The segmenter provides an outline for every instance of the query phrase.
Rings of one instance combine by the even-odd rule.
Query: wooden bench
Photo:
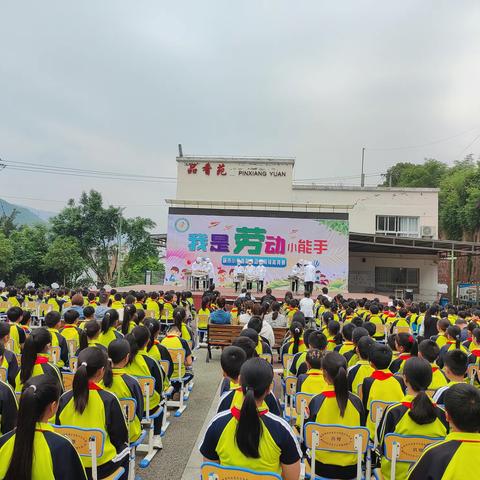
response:
[[[208,350],[206,359],[207,363],[212,358],[211,351],[211,347],[218,347],[222,348],[231,345],[234,339],[238,337],[243,329],[244,325],[216,324],[208,323],[208,341],[207,346]],[[275,345],[271,347],[279,349],[288,329],[285,327],[277,327],[273,328],[275,339]]]

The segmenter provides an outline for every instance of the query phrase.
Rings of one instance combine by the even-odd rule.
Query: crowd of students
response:
[[[302,459],[310,465],[311,452],[306,448],[304,434],[300,429],[299,416],[288,409],[287,394],[275,385],[273,366],[268,360],[274,346],[262,332],[268,332],[276,318],[282,314],[289,332],[279,350],[279,360],[283,367],[281,377],[284,390],[287,381],[296,382],[296,393],[309,394],[309,404],[305,412],[304,425],[312,422],[323,425],[368,428],[371,445],[370,461],[385,479],[390,479],[391,464],[385,454],[385,438],[390,433],[434,438],[438,441],[425,450],[415,465],[403,462],[396,463],[396,479],[475,479],[480,452],[480,384],[476,368],[467,376],[469,365],[480,365],[480,310],[463,307],[417,304],[392,301],[390,305],[382,305],[378,300],[330,298],[321,295],[316,299],[311,317],[304,316],[298,300],[288,293],[280,304],[275,298],[255,304],[248,298],[237,298],[234,314],[246,327],[231,346],[224,349],[220,357],[224,378],[218,414],[211,420],[200,446],[204,460],[230,466],[280,474],[286,480],[299,479]],[[347,452],[319,450],[315,456],[315,473],[323,478],[342,479],[357,478],[357,454]],[[370,411],[373,400],[385,402],[380,421],[374,421]],[[203,312],[208,312],[217,299],[212,291],[204,296]]]
[[[129,470],[129,445],[140,437],[145,413],[145,398],[139,383],[139,377],[154,377],[156,390],[149,398],[150,416],[160,411],[166,399],[178,397],[180,386],[188,383],[193,378],[192,363],[193,333],[188,324],[195,312],[188,295],[167,293],[161,298],[158,293],[148,296],[144,293],[90,292],[52,292],[19,292],[11,288],[4,299],[9,302],[0,322],[0,363],[4,380],[0,382],[0,478],[23,480],[54,478],[86,479],[92,477],[91,457],[80,457],[68,439],[55,432],[54,425],[101,429],[104,433],[104,446],[96,468],[99,479],[108,477],[122,467],[124,471],[121,479],[127,479]],[[120,400],[133,397],[136,405],[135,418],[128,427]],[[153,448],[160,448],[163,414],[155,416],[153,431]],[[172,360],[170,352],[183,350],[184,363],[180,365]],[[31,313],[21,306],[30,306],[27,302],[37,302]],[[66,375],[73,375],[71,387],[63,382]],[[167,321],[162,321],[162,312],[171,311]]]

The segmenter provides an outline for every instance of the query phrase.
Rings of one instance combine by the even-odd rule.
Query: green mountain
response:
[[[8,216],[12,213],[13,209],[17,211],[17,214],[15,218],[15,223],[18,225],[25,225],[42,224],[46,222],[37,214],[33,212],[29,209],[25,207],[10,203],[0,198],[0,216],[4,214]]]

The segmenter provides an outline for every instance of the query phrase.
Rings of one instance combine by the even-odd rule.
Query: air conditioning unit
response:
[[[421,226],[421,237],[424,238],[433,238],[434,234],[434,228],[435,227],[423,225],[425,226]]]

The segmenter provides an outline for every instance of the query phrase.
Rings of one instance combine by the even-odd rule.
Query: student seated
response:
[[[296,391],[298,392],[314,394],[319,394],[326,389],[327,385],[324,378],[322,368],[322,359],[325,353],[316,349],[311,349],[306,355],[306,363],[307,369],[306,373],[300,374],[297,380]]]
[[[272,354],[272,350],[270,348],[269,344],[261,338],[256,330],[252,328],[248,328],[241,331],[239,336],[244,337],[244,336],[250,338],[256,345],[256,351],[258,356],[265,354]]]
[[[343,339],[342,343],[336,346],[334,350],[343,355],[344,355],[348,352],[355,350],[355,346],[352,340],[353,331],[357,327],[352,323],[350,322],[343,325],[341,333]]]
[[[11,386],[7,383],[0,381],[0,434],[4,434],[15,428],[17,417],[17,403],[15,393]],[[6,351],[3,345],[0,342],[0,364],[2,363]]]
[[[401,402],[388,407],[384,413],[377,432],[380,448],[383,449],[385,436],[390,433],[405,435],[418,435],[436,438],[445,437],[448,426],[443,410],[432,403],[425,391],[432,381],[432,370],[430,365],[426,360],[413,356],[404,363],[403,376],[406,387],[406,393]],[[410,465],[403,462],[398,462],[396,468],[396,480],[405,479]],[[381,469],[384,480],[390,480],[391,463],[384,456],[381,461]]]
[[[122,334],[117,330],[119,322],[119,315],[117,310],[111,309],[105,313],[101,321],[101,332],[98,338],[97,343],[102,344],[107,350],[110,343],[114,340],[123,338]]]
[[[33,480],[56,479],[86,480],[87,476],[79,456],[71,442],[61,435],[54,432],[49,420],[56,412],[61,391],[60,383],[53,377],[46,375],[40,375],[30,379],[25,385],[25,388],[20,398],[17,428],[4,435],[0,439],[0,478],[7,480]]]
[[[133,398],[136,402],[136,413],[135,418],[130,426],[130,442],[134,442],[141,436],[141,421],[144,415],[144,402],[142,390],[138,382],[134,377],[127,374],[125,368],[129,360],[130,352],[130,345],[126,339],[118,339],[110,343],[108,350],[108,354],[111,364],[107,362],[107,367],[102,381],[99,385],[104,389],[113,393],[120,399],[125,398]]]
[[[218,309],[209,314],[210,315],[209,319],[210,323],[215,324],[231,324],[231,314],[226,309],[226,303],[224,297],[217,298],[217,303]]]
[[[445,374],[449,381],[447,385],[437,390],[433,398],[434,402],[439,405],[444,405],[445,395],[449,388],[453,385],[467,382],[465,377],[468,367],[468,357],[466,353],[460,350],[451,350],[445,354],[444,361],[445,364],[443,369]]]
[[[172,375],[174,366],[168,349],[157,340],[160,330],[160,324],[158,320],[148,318],[144,320],[143,324],[149,331],[150,335],[150,339],[147,345],[147,352],[149,356],[155,360],[160,363],[161,359],[169,362],[169,366],[168,371],[164,372],[166,376],[166,381],[168,381],[168,385],[170,385],[170,379]]]
[[[64,314],[64,320],[65,324],[64,327],[60,330],[60,334],[64,337],[67,342],[67,346],[69,340],[73,340],[75,344],[74,352],[78,349],[79,345],[79,340],[81,329],[77,325],[79,318],[79,314],[77,310],[69,309]]]
[[[358,362],[353,366],[349,367],[347,371],[347,377],[349,389],[352,393],[358,394],[359,387],[363,382],[365,378],[370,377],[374,370],[369,361],[369,353],[376,343],[370,336],[366,335],[361,337],[357,342],[356,349],[356,353],[359,358]]]
[[[26,339],[26,335],[24,330],[20,327],[19,322],[21,321],[23,314],[23,310],[18,306],[13,306],[8,309],[6,313],[7,321],[11,325],[10,332],[10,337],[13,341],[13,351],[16,355],[21,353],[21,349]]]
[[[120,478],[124,480],[128,479],[128,430],[122,409],[117,397],[113,394],[103,389],[99,384],[103,378],[107,362],[107,358],[103,351],[95,347],[89,347],[80,353],[78,360],[78,367],[73,380],[73,390],[66,392],[60,397],[58,410],[56,414],[56,424],[86,428],[97,428],[105,432],[106,437],[102,456],[97,459],[98,478],[102,479],[107,477],[121,466],[126,470]],[[91,457],[82,457],[82,462],[90,479],[91,477]]]
[[[334,320],[328,321],[326,334],[327,336],[327,351],[333,351],[336,347],[341,345],[342,337],[340,332],[341,326],[339,322]]]
[[[465,347],[461,343],[460,337],[461,331],[459,327],[455,325],[450,325],[446,331],[446,343],[441,347],[437,361],[438,366],[443,369],[444,363],[444,359],[447,352],[454,350],[460,350],[467,354],[470,354]]]
[[[65,338],[61,335],[59,331],[61,327],[61,317],[59,312],[55,311],[49,311],[45,316],[45,324],[47,328],[51,335],[51,346],[55,347],[60,346],[60,359],[58,359],[56,364],[59,368],[68,367],[69,363],[69,355],[68,346]]]
[[[365,412],[361,400],[355,395],[348,391],[347,376],[346,372],[347,366],[345,358],[336,352],[329,352],[322,358],[322,367],[323,375],[327,385],[324,391],[312,399],[309,406],[309,417],[306,422],[314,422],[322,424],[339,425],[356,427],[365,425]],[[322,451],[317,451],[316,456],[315,473],[325,478],[340,479],[350,479],[356,477],[357,459],[355,454],[350,454]]]
[[[430,363],[432,370],[432,383],[428,386],[428,390],[436,390],[448,384],[448,380],[445,374],[435,363],[438,357],[440,349],[435,341],[426,339],[420,342],[418,356],[425,359]]]
[[[446,332],[447,328],[450,326],[450,322],[445,318],[437,320],[436,326],[438,334],[430,338],[435,341],[439,347],[440,349],[447,343]]]
[[[286,341],[282,347],[280,353],[280,357],[283,362],[283,356],[286,354],[296,354],[307,350],[303,338],[303,333],[304,329],[300,322],[293,321],[289,329],[290,330],[291,338]],[[285,369],[284,375],[287,376],[287,372]]]
[[[257,315],[253,315],[248,322],[244,327],[244,329],[250,328],[254,329],[258,333],[262,340],[267,342],[270,350],[274,346],[275,342],[275,338],[274,333],[272,327],[259,316]]]
[[[79,338],[79,347],[75,355],[78,357],[79,353],[83,350],[88,347],[95,347],[103,349],[106,354],[107,350],[102,344],[98,343],[98,339],[101,333],[101,330],[99,322],[95,320],[90,320],[84,325],[84,329],[82,329]]]
[[[365,336],[370,337],[368,330],[361,326],[360,327],[356,327],[352,333],[352,341],[355,346],[357,346],[360,339]],[[357,352],[356,348],[355,349],[347,352],[343,354],[347,361],[348,367],[351,367],[355,365],[359,362],[360,358]]]
[[[275,472],[282,475],[283,480],[298,480],[300,473],[300,461],[302,453],[290,426],[281,418],[270,413],[265,403],[265,398],[270,391],[273,379],[273,370],[271,364],[260,358],[253,358],[246,361],[242,366],[240,372],[241,386],[243,395],[240,403],[233,405],[230,410],[222,411],[213,418],[208,427],[199,450],[206,461],[214,462],[227,466],[246,468],[261,472]]]
[[[23,386],[30,378],[45,374],[52,376],[62,385],[62,379],[61,374],[57,366],[49,363],[49,355],[52,338],[52,334],[43,327],[34,329],[26,341],[24,346],[20,370],[16,377],[15,392],[22,392]]]
[[[371,436],[373,439],[375,425],[368,414],[370,406],[371,400],[380,400],[386,402],[400,402],[404,395],[404,385],[402,379],[393,375],[393,374],[388,368],[392,358],[392,350],[386,345],[376,343],[370,351],[369,359],[371,366],[375,369],[373,373],[362,382],[362,399],[365,410],[367,413],[367,422],[366,426],[369,428]]]
[[[390,371],[394,373],[402,373],[405,361],[412,357],[417,355],[418,351],[418,345],[416,341],[412,335],[408,333],[399,333],[395,335],[395,349],[399,354],[397,358],[391,363],[390,367]]]
[[[11,325],[7,322],[0,322],[0,343],[4,348],[4,352],[2,361],[1,366],[7,369],[7,380],[10,385],[15,389],[15,380],[19,370],[19,368],[16,355],[11,351],[7,349],[7,345],[9,345]]]
[[[318,350],[322,352],[322,354],[326,351],[328,343],[327,338],[323,333],[317,330],[306,329],[304,333],[304,340],[307,350],[297,353],[294,357],[290,368],[289,373],[298,377],[298,376],[307,372],[308,368],[306,362],[306,357],[309,350]]]
[[[480,457],[480,393],[475,387],[465,384],[454,384],[445,394],[445,402],[446,417],[450,426],[450,432],[442,442],[436,443],[426,448],[407,476],[407,480],[439,480],[443,479],[466,480],[472,480],[478,476],[478,461]]]
[[[124,308],[122,321],[120,330],[123,336],[124,336],[131,332],[135,326],[139,325],[138,311],[135,305],[127,304]]]

